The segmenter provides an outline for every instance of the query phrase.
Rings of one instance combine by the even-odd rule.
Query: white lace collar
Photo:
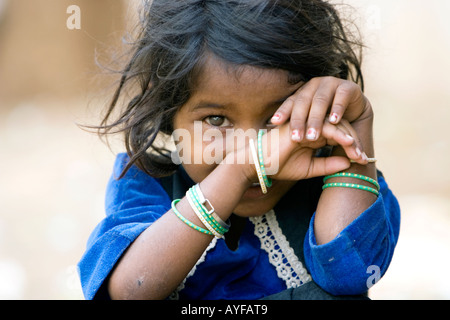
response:
[[[254,225],[254,233],[260,240],[262,249],[268,253],[269,261],[276,269],[278,277],[284,281],[288,289],[298,287],[310,281],[311,277],[299,259],[295,254],[287,239],[279,226],[274,210],[271,210],[262,216],[256,217],[251,217],[250,220]],[[206,254],[216,246],[217,240],[215,237],[208,246],[196,264],[191,270],[183,281],[168,299],[178,299],[178,294],[185,286],[186,280],[194,274],[198,265],[205,261]]]
[[[299,259],[295,254],[287,239],[280,228],[273,209],[263,216],[249,218],[255,224],[254,232],[261,242],[261,248],[268,252],[269,262],[276,268],[278,277],[284,281],[285,281],[287,288],[295,288],[300,286],[311,280],[311,277]]]

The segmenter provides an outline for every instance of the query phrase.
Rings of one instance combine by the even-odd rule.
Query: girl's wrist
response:
[[[365,107],[364,105],[363,112],[355,119],[353,119],[349,122],[353,125],[356,123],[360,122],[364,122],[369,121],[373,122],[374,115],[372,105],[371,107],[371,103],[367,99],[366,97],[365,103]]]
[[[367,117],[361,118],[352,123],[352,126],[358,136],[359,141],[362,145],[363,150],[368,157],[371,158],[375,157],[374,151],[373,136],[373,114]]]
[[[225,171],[227,171],[230,177],[234,177],[235,181],[241,186],[244,193],[253,183],[257,181],[257,176],[256,171],[254,166],[250,160],[250,152],[248,144],[246,147],[240,150],[233,152],[228,153],[224,160],[220,164]]]
[[[209,200],[214,207],[217,214],[223,221],[227,220],[251,184],[250,180],[248,180],[246,169],[244,164],[236,164],[236,162],[231,162],[231,159],[227,156],[208,176],[199,183],[200,188],[203,192],[204,198]]]

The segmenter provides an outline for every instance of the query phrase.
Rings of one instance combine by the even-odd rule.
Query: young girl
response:
[[[106,217],[91,234],[85,254],[78,265],[85,298],[140,299],[328,299],[366,296],[368,289],[388,269],[398,237],[400,218],[398,203],[375,165],[372,133],[373,109],[362,91],[363,80],[358,57],[334,8],[326,2],[315,0],[187,0],[153,0],[145,5],[141,32],[130,61],[123,72],[121,82],[101,127],[103,133],[124,132],[127,154],[118,154],[106,196]],[[128,84],[137,91],[116,120],[109,122]],[[178,153],[161,146],[162,136],[174,136]],[[215,160],[207,159],[212,153]]]

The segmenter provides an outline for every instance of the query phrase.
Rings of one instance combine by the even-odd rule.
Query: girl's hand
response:
[[[356,120],[365,112],[367,108],[371,108],[370,104],[358,85],[350,81],[340,79],[333,77],[321,77],[319,78],[314,78],[301,87],[280,106],[271,120],[273,124],[280,125],[289,120],[292,140],[299,142],[305,140],[314,141],[318,139],[322,133],[323,125],[326,117],[331,124],[338,124],[343,117],[351,123]]]
[[[288,123],[273,129],[263,136],[262,141],[264,162],[267,175],[278,180],[286,180],[295,181],[335,173],[346,169],[350,167],[350,159],[361,164],[367,164],[367,160],[363,158],[355,143],[359,139],[355,131],[350,124],[346,120],[342,120],[340,124],[334,125],[327,121],[323,124],[322,135],[315,141],[305,141],[301,143],[297,143],[290,138],[290,128]],[[326,145],[330,145],[334,146],[339,145],[344,151],[346,156],[316,157],[316,151]],[[245,174],[249,181],[257,181],[256,171],[253,164],[248,166]],[[248,147],[237,151],[248,153]]]
[[[305,141],[301,143],[294,142],[290,139],[289,130],[289,124],[282,125],[279,129],[279,141],[278,145],[275,149],[279,153],[273,152],[274,148],[269,146],[274,142],[271,141],[273,132],[268,133],[266,139],[263,138],[263,144],[264,158],[267,159],[266,172],[275,179],[282,180],[301,180],[331,174],[348,169],[351,166],[350,159],[360,164],[367,164],[367,159],[361,156],[359,149],[356,144],[359,139],[355,131],[349,123],[344,118],[339,124],[334,125],[327,121],[325,121],[322,127],[322,133],[320,137],[314,141]],[[328,145],[335,146],[339,145],[345,153],[346,157],[339,156],[323,157],[316,157],[316,151],[321,148]],[[277,169],[274,174],[273,169]],[[275,168],[271,167],[275,164]]]

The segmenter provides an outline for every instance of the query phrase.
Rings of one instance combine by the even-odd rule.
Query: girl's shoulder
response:
[[[124,169],[128,165],[129,158],[126,153],[119,153],[116,157],[113,167],[112,173],[107,185],[106,192],[106,207],[107,213],[114,212],[135,206],[164,204],[164,207],[170,207],[170,200],[167,193],[162,185],[161,179],[152,177],[134,165],[129,168],[122,178],[121,175]]]
[[[194,183],[181,166],[171,175],[165,177],[157,178],[151,176],[133,164],[126,172],[123,177],[119,177],[128,164],[130,157],[125,153],[119,153],[116,157],[113,168],[113,172],[107,186],[106,201],[107,207],[123,206],[125,202],[129,203],[135,200],[139,203],[146,202],[155,202],[163,203],[169,207],[172,200],[183,198],[187,191]]]

